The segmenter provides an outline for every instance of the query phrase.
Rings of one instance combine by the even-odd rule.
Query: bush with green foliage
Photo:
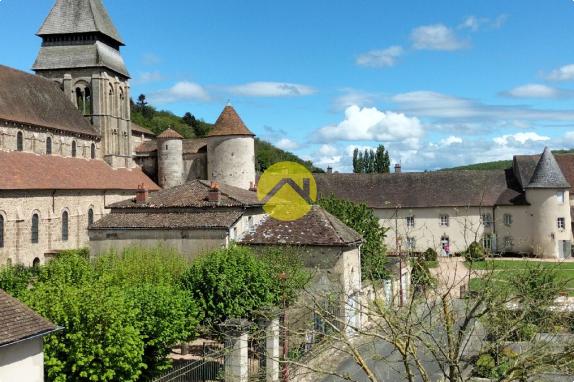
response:
[[[435,281],[430,272],[429,268],[425,259],[419,257],[415,257],[412,261],[411,279],[411,283],[417,293],[425,290],[433,285]]]
[[[481,245],[477,242],[472,242],[464,253],[464,258],[465,256],[466,261],[471,262],[483,261],[487,258],[486,257],[485,251],[482,245]]]
[[[8,266],[0,267],[0,289],[2,289],[13,296],[18,297],[31,285],[38,272],[38,268],[29,268],[22,265],[17,265],[13,266]]]
[[[360,234],[364,240],[363,246],[361,248],[361,266],[363,279],[378,280],[385,279],[388,275],[386,268],[386,248],[384,243],[385,237],[385,229],[379,226],[379,221],[372,209],[363,204],[354,203],[350,201],[338,199],[332,196],[318,200],[318,204],[328,212],[335,216],[345,224]]]
[[[424,260],[432,262],[437,261],[438,257],[437,251],[432,248],[429,247],[424,253],[423,256]]]

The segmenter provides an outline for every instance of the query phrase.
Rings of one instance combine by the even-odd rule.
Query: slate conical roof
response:
[[[222,112],[217,120],[213,129],[209,132],[208,137],[219,136],[227,136],[236,135],[255,136],[246,126],[240,117],[235,110],[231,105],[227,105]]]
[[[118,32],[112,22],[101,0],[58,0],[50,12],[37,34],[37,35],[42,36],[58,34],[69,34],[99,32],[117,41],[120,45],[124,45],[122,40]]]
[[[558,188],[556,189],[565,188],[570,188],[570,185],[564,176],[555,158],[550,149],[546,147],[540,158],[528,185],[527,188],[549,189]]]

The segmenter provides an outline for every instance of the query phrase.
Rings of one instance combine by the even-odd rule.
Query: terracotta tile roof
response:
[[[240,117],[232,106],[227,105],[222,112],[216,122],[213,128],[208,135],[209,137],[216,136],[243,135],[254,136],[254,135],[246,126]]]
[[[17,122],[46,128],[98,137],[100,135],[78,111],[55,83],[42,77],[33,75],[4,66],[0,65],[0,120]]]
[[[103,5],[101,0],[57,0],[57,1],[37,33],[38,36],[97,32],[101,33],[113,39],[123,45],[122,40]]]
[[[0,347],[32,337],[47,334],[56,330],[56,326],[16,299],[7,294],[6,292],[0,289]]]
[[[207,144],[207,138],[195,138],[193,139],[187,139],[183,140],[183,154],[194,154],[198,153],[202,149],[206,148]],[[141,144],[135,149],[136,153],[144,154],[147,153],[151,153],[157,151],[157,140],[151,140]]]
[[[240,207],[261,206],[262,204],[257,198],[256,192],[254,192],[223,184],[220,184],[220,202],[218,203],[208,201],[208,195],[210,188],[210,182],[203,180],[194,180],[185,184],[156,192],[150,195],[147,201],[143,203],[136,203],[135,199],[121,202],[113,204],[111,207],[115,209],[135,208],[139,209],[184,208],[225,207]]]
[[[52,155],[42,155],[20,152],[8,152],[0,151],[0,162],[2,166],[2,174],[0,178],[0,190],[117,190],[137,190],[139,184],[143,184],[148,190],[159,190],[158,186],[152,181],[139,169],[119,169],[115,170],[102,160],[89,160],[77,158],[68,158]]]
[[[268,217],[255,227],[255,231],[247,234],[241,241],[242,244],[257,245],[290,245],[295,246],[299,245],[314,246],[344,246],[357,245],[362,242],[362,238],[359,234],[323,209],[314,205],[309,213],[299,220],[287,222],[278,220]]]
[[[155,133],[150,130],[139,125],[133,122],[131,122],[131,125],[132,133],[134,132],[138,133],[142,133],[146,135],[155,136]]]
[[[362,174],[315,174],[319,197],[326,197],[332,195],[339,198],[367,204],[371,208],[393,209],[397,206],[404,208],[484,206],[525,204],[524,197],[511,169],[506,170],[462,171],[445,171],[422,173]]]
[[[138,213],[134,212],[130,213],[114,212],[105,216],[90,227],[90,230],[129,229],[211,229],[229,229],[243,214],[243,210],[233,209],[211,209],[191,212],[177,213],[168,212]]]
[[[184,137],[180,134],[174,130],[170,128],[168,128],[159,135],[158,134],[157,138],[162,139],[183,139]]]

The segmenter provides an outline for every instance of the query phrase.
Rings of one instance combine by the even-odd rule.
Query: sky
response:
[[[424,171],[492,160],[511,159],[514,154],[540,153],[546,145],[554,149],[574,148],[574,32],[574,0],[404,0],[400,1],[374,0],[200,0],[103,0],[126,45],[121,51],[131,75],[131,97],[144,93],[152,105],[182,115],[187,112],[212,123],[229,101],[256,135],[323,167],[331,166],[337,171],[352,172],[351,157],[354,148],[374,148],[382,144],[389,150],[393,163],[400,162],[405,171]],[[0,64],[30,71],[41,42],[36,33],[55,0],[0,0]]]

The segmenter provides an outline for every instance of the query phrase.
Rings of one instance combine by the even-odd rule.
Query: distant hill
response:
[[[512,167],[512,160],[502,160],[498,161],[486,162],[468,165],[449,168],[440,171],[451,170],[482,170],[505,169]],[[574,149],[567,150],[554,150],[552,151],[554,155],[574,154]]]
[[[201,119],[197,119],[190,113],[183,117],[178,116],[169,111],[159,110],[148,104],[142,105],[139,101],[136,105],[132,100],[131,105],[131,118],[133,122],[152,131],[157,135],[168,128],[172,128],[186,138],[190,139],[206,135],[214,125],[206,122]],[[275,147],[270,143],[257,138],[255,140],[256,164],[256,171],[261,172],[270,167],[272,164],[283,161],[292,161],[302,164],[312,172],[324,172],[321,168],[315,167],[312,162],[303,160],[294,154]]]

